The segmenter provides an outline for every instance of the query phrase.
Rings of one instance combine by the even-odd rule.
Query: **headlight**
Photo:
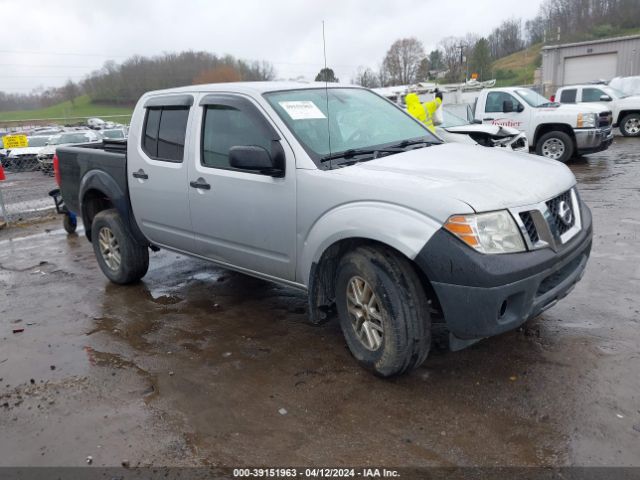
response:
[[[508,211],[503,210],[487,213],[463,215],[455,215],[449,218],[443,227],[469,246],[482,253],[493,254],[523,252],[526,248],[519,229],[511,215]]]
[[[577,128],[595,128],[597,123],[597,117],[595,113],[579,113],[577,119]]]

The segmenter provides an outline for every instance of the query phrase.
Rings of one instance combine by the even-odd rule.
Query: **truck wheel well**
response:
[[[633,114],[639,114],[640,112],[640,110],[626,110],[620,112],[616,121],[615,122],[619,127],[620,125],[620,124],[622,120],[626,115]]]
[[[406,256],[396,249],[384,243],[365,238],[348,238],[336,242],[326,249],[317,263],[312,264],[309,285],[309,318],[313,324],[321,324],[335,317],[337,313],[335,306],[335,283],[339,264],[342,257],[348,252],[365,245],[393,251],[396,255]],[[441,307],[435,291],[426,275],[413,261],[408,259],[420,279],[424,291],[429,301],[431,308],[432,322],[443,322],[443,316]]]
[[[575,135],[572,128],[566,124],[545,124],[538,127],[535,133],[534,137],[534,141],[532,147],[536,146],[539,139],[545,134],[551,131],[561,131],[567,134],[572,138],[574,145],[574,149],[576,148]]]
[[[86,234],[89,240],[91,240],[91,227],[94,217],[101,211],[114,208],[114,206],[110,198],[100,191],[95,189],[89,189],[84,195],[82,201],[82,213]]]

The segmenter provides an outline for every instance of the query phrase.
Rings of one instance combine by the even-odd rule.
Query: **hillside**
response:
[[[493,74],[497,81],[496,86],[529,85],[533,83],[535,69],[540,66],[542,44],[538,43],[533,45],[527,49],[520,51],[499,59],[492,64]]]
[[[119,107],[95,104],[91,102],[89,96],[84,95],[76,98],[73,105],[70,101],[63,102],[46,108],[35,110],[29,110],[0,112],[0,122],[35,120],[45,121],[46,123],[74,123],[84,120],[80,117],[102,117],[118,116],[112,120],[122,123],[128,123],[134,107]],[[52,122],[46,122],[48,120]]]

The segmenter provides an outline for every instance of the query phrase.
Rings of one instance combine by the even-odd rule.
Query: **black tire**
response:
[[[573,139],[567,134],[561,131],[551,131],[553,132],[548,132],[541,136],[536,143],[536,154],[548,158],[559,161],[566,164],[572,157],[574,153],[574,146]],[[563,153],[556,158],[550,155],[553,153],[547,148],[545,148],[545,143],[550,142],[550,141],[558,146],[562,145]]]
[[[640,113],[633,113],[627,115],[620,120],[619,129],[623,136],[632,137],[636,137],[640,136],[640,128],[637,127],[640,123]]]
[[[431,341],[431,321],[426,294],[418,276],[409,261],[402,256],[386,248],[368,246],[358,248],[343,257],[338,268],[336,284],[336,303],[342,330],[351,353],[363,367],[382,377],[389,377],[407,372],[421,365],[427,357]],[[383,329],[379,346],[375,349],[365,346],[366,340],[360,340],[353,321],[357,317],[349,313],[347,289],[351,287],[351,282],[358,279],[364,280],[377,298],[377,308]]]
[[[63,220],[63,226],[65,230],[68,234],[72,234],[76,232],[77,226],[77,219],[73,218],[69,215],[65,213]]]
[[[138,281],[146,274],[149,264],[149,257],[148,248],[137,243],[132,237],[117,211],[113,209],[100,211],[93,219],[91,230],[92,243],[99,266],[107,278],[117,284],[128,284]],[[107,262],[108,253],[103,255],[100,244],[101,234],[104,230],[105,235],[110,232],[115,241],[120,260],[113,269]],[[114,261],[111,257],[108,261]]]

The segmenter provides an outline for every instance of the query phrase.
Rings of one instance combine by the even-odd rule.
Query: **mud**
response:
[[[613,465],[640,466],[640,384],[640,213],[640,142],[619,137],[609,151],[576,160],[571,166],[579,181],[582,197],[592,208],[595,225],[594,250],[584,279],[566,299],[517,331],[491,338],[461,352],[449,352],[436,342],[425,365],[408,376],[382,381],[361,370],[352,360],[336,323],[314,328],[306,323],[306,299],[301,293],[164,251],[152,254],[150,271],[142,283],[124,288],[110,284],[97,267],[90,244],[80,235],[67,236],[58,220],[0,232],[0,466],[37,465],[62,466],[85,465],[90,454],[94,465],[120,465],[125,458],[133,465],[330,465],[419,466],[484,465]]]

